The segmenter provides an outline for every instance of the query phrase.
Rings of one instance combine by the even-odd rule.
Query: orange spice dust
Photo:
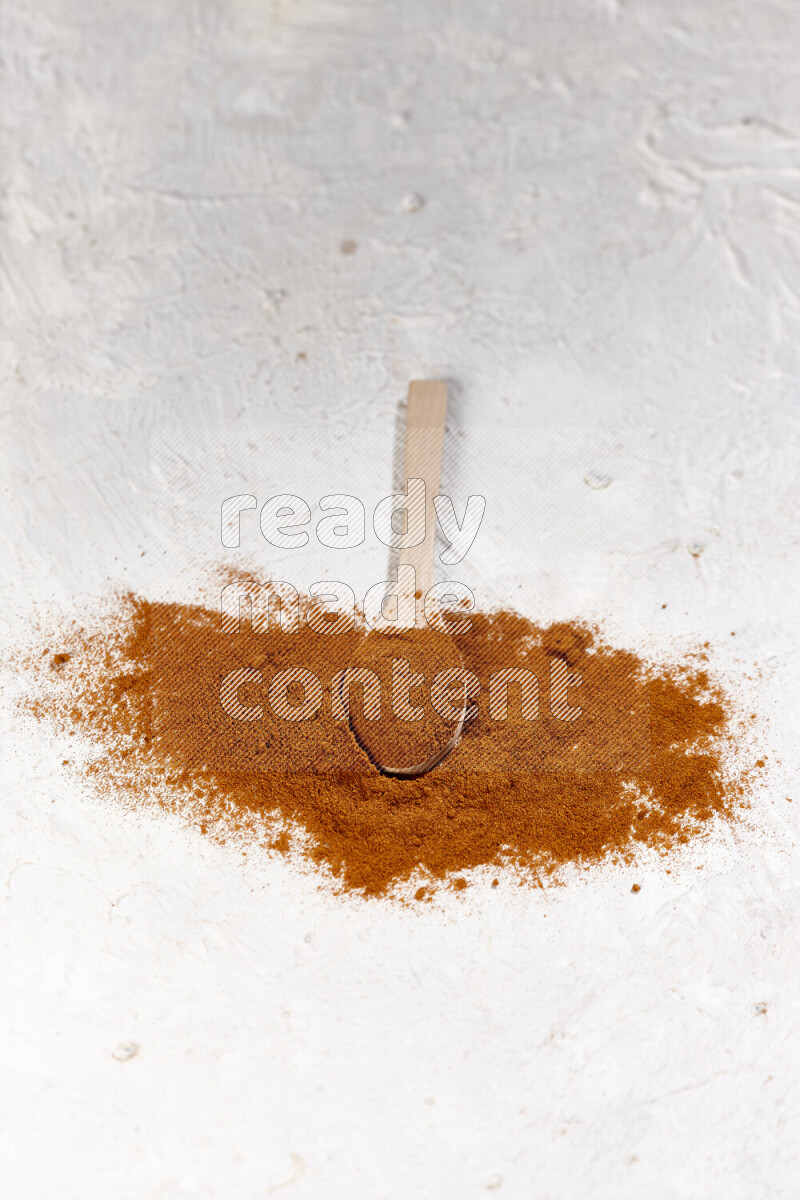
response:
[[[632,860],[638,845],[668,853],[708,828],[713,820],[732,817],[742,802],[742,789],[724,770],[730,705],[704,669],[688,666],[652,667],[632,652],[607,645],[596,631],[577,623],[538,627],[517,612],[472,613],[470,630],[453,637],[459,659],[480,685],[458,747],[431,773],[412,780],[388,778],[373,765],[332,703],[332,679],[356,658],[365,636],[360,628],[330,636],[302,622],[297,630],[223,632],[219,613],[197,606],[152,602],[132,595],[123,601],[120,615],[97,632],[66,635],[58,653],[39,658],[41,687],[26,703],[39,719],[90,738],[99,752],[87,770],[96,784],[132,804],[181,813],[211,836],[254,838],[278,855],[298,850],[345,889],[381,896],[411,883],[411,894],[423,900],[443,881],[461,890],[471,868],[512,869],[518,878],[538,881],[567,864],[590,865],[605,859]],[[320,705],[310,719],[290,720],[274,713],[269,686],[279,672],[298,666],[321,682]],[[538,695],[514,678],[502,691],[508,711],[490,711],[491,677],[508,668],[531,672]],[[248,669],[235,698],[249,719],[234,719],[220,702],[221,683],[236,669]],[[299,710],[305,694],[301,683],[288,683],[284,703]],[[430,679],[411,693],[411,702],[424,707],[430,703]]]

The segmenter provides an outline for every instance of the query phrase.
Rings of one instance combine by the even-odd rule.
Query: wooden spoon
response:
[[[467,684],[457,720],[449,721],[426,704],[421,719],[412,719],[416,706],[401,703],[399,715],[393,708],[395,672],[404,676],[404,687],[410,700],[408,669],[396,667],[398,662],[409,663],[413,687],[423,677],[428,689],[440,671],[454,671],[454,680],[463,667],[460,653],[449,635],[428,625],[424,610],[425,595],[433,584],[436,519],[433,501],[439,490],[447,399],[447,384],[427,381],[410,383],[406,421],[405,458],[406,488],[410,479],[425,481],[425,536],[419,545],[399,548],[398,580],[408,573],[402,570],[413,566],[415,595],[399,595],[398,610],[413,613],[413,620],[398,623],[391,631],[371,631],[357,650],[350,668],[343,674],[341,700],[348,714],[353,735],[381,772],[401,778],[415,778],[434,768],[454,749],[460,739],[467,710]],[[379,717],[369,702],[366,683],[361,711],[350,712],[349,685],[363,668],[378,675],[382,693]]]

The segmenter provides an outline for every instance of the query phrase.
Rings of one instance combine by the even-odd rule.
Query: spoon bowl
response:
[[[457,695],[452,695],[464,670],[460,652],[448,636],[432,629],[402,629],[390,634],[372,632],[366,636],[339,682],[339,699],[342,712],[347,714],[352,734],[373,764],[385,774],[400,778],[414,778],[435,768],[459,743],[467,713],[468,690],[464,679]],[[353,707],[350,702],[351,686],[354,682],[362,687],[362,703]]]

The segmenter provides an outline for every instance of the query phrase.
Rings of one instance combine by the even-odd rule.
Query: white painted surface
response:
[[[537,615],[590,608],[619,635],[660,652],[709,637],[726,674],[749,692],[769,762],[750,825],[689,851],[674,869],[607,870],[547,892],[482,886],[418,912],[333,898],[305,874],[210,845],[193,832],[82,797],[60,770],[64,748],[8,711],[0,831],[1,1194],[9,1200],[258,1200],[262,1197],[587,1197],[750,1200],[798,1195],[798,890],[797,813],[798,515],[795,350],[800,312],[800,120],[795,67],[800,15],[790,2],[420,3],[82,1],[4,2],[3,235],[6,447],[2,625],[11,639],[38,602],[80,612],[113,583],[184,596],[203,586],[214,551],[216,473],[226,470],[202,431],[217,424],[236,436],[286,420],[314,428],[322,475],[350,455],[379,496],[392,468],[359,450],[362,420],[387,444],[409,377],[450,378],[453,427],[507,426],[485,442],[482,480],[499,514],[471,569],[495,597],[512,596]],[[520,480],[508,456],[549,439],[557,500],[549,518],[508,529]],[[564,426],[641,427],[650,484],[646,518],[604,441],[565,436]],[[151,436],[197,427],[172,514],[151,510]],[[573,591],[559,546],[599,546],[585,525],[606,511],[619,542],[600,546],[587,588]],[[529,485],[542,506],[553,500],[537,466]],[[617,473],[609,488],[586,487],[582,477]],[[518,580],[502,574],[519,553],[527,565]],[[255,543],[243,554],[277,570]],[[11,698],[24,683],[5,670]]]

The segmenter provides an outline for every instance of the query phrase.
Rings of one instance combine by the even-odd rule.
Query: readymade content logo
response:
[[[222,632],[236,636],[246,619],[254,633],[266,633],[276,627],[289,635],[305,626],[326,637],[353,633],[362,617],[367,632],[390,636],[408,628],[427,628],[452,637],[468,633],[476,603],[472,589],[453,579],[433,584],[416,563],[432,560],[437,525],[447,544],[438,559],[446,568],[462,563],[477,537],[487,507],[484,496],[470,495],[460,523],[449,495],[428,496],[424,479],[409,478],[405,492],[387,496],[376,505],[371,522],[381,543],[399,554],[394,579],[381,581],[368,588],[359,611],[354,590],[345,582],[325,580],[310,585],[307,600],[286,580],[263,584],[239,579],[224,586],[221,596]],[[305,666],[292,665],[266,681],[259,667],[238,667],[223,676],[218,697],[225,712],[234,720],[248,722],[263,719],[264,705],[243,703],[239,694],[245,685],[267,686],[269,708],[278,717],[291,722],[314,720],[323,705],[326,684],[330,685],[332,718],[348,720],[352,686],[360,689],[363,716],[371,722],[380,719],[384,700],[382,680],[364,666],[346,666],[325,682]],[[463,667],[447,667],[428,680],[400,654],[392,659],[388,687],[391,712],[400,721],[422,721],[426,709],[410,700],[413,690],[427,685],[433,710],[446,721],[475,718],[481,685],[476,675]],[[269,498],[260,509],[259,525],[266,542],[283,552],[305,548],[310,541],[311,506],[298,495],[283,493]],[[319,543],[328,549],[347,550],[362,545],[366,534],[366,506],[354,495],[334,494],[321,497],[314,533]],[[519,687],[521,719],[532,722],[540,716],[540,681],[532,671],[510,664],[493,672],[488,681],[488,714],[494,722],[508,719],[510,686]],[[570,702],[569,690],[580,686],[583,678],[559,656],[549,662],[548,705],[551,716],[565,722],[577,720],[584,709]],[[226,548],[240,547],[242,513],[258,508],[256,495],[240,494],[226,498],[221,504],[221,539]]]

